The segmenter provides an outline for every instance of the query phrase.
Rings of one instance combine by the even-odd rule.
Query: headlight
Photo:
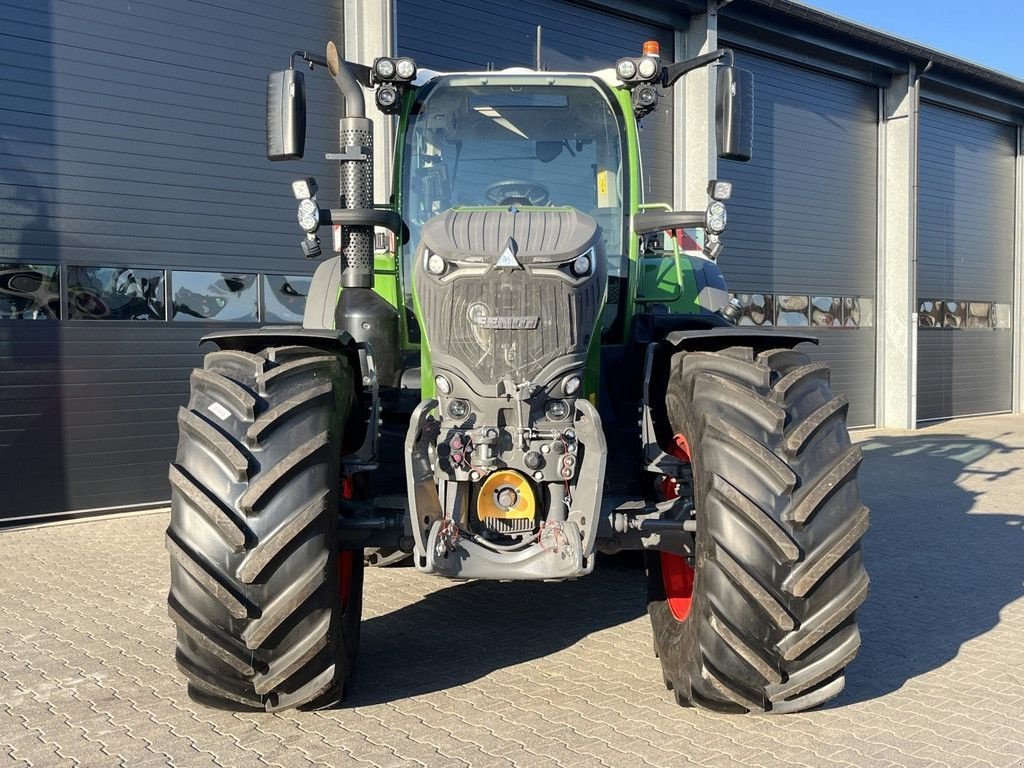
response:
[[[545,414],[548,419],[552,421],[561,421],[567,417],[569,413],[569,405],[563,400],[549,400],[545,407]]]
[[[707,232],[714,234],[721,234],[725,229],[727,225],[727,216],[725,204],[716,200],[708,208],[706,214],[705,227]]]
[[[316,196],[318,190],[315,178],[307,177],[308,178],[299,179],[292,182],[292,186],[293,194],[296,200],[305,200]]]
[[[375,99],[378,108],[385,112],[391,109],[398,102],[398,91],[393,85],[382,85],[376,90]]]
[[[710,180],[708,187],[708,194],[713,200],[720,201],[725,201],[731,198],[732,188],[732,183],[728,181],[716,180]]]
[[[410,80],[416,75],[416,64],[411,58],[400,58],[395,65],[395,72],[399,78],[406,80]]]
[[[572,271],[577,277],[582,277],[590,273],[592,265],[591,258],[593,252],[590,250],[585,253],[577,257],[572,264]]]
[[[452,389],[451,382],[443,375],[436,375],[434,379],[435,388],[442,394],[447,395],[451,393]]]
[[[313,233],[319,228],[319,210],[317,202],[312,199],[304,199],[299,202],[297,217],[301,228],[308,233]]]
[[[580,376],[575,374],[565,377],[562,382],[562,390],[566,396],[573,396],[579,391],[582,382]]]
[[[379,58],[373,65],[375,74],[382,80],[388,80],[394,77],[396,70],[395,61],[389,58]]]
[[[643,57],[637,66],[637,71],[640,77],[644,79],[652,79],[657,73],[659,68],[658,65],[658,61],[652,57]]]
[[[616,66],[616,73],[619,78],[624,81],[632,79],[635,75],[637,70],[636,63],[631,59],[621,59]]]
[[[470,409],[469,404],[466,400],[457,398],[450,401],[447,407],[447,413],[453,420],[460,421],[466,418]]]
[[[427,271],[431,274],[438,276],[444,274],[447,268],[447,264],[443,258],[438,254],[427,251],[425,265]]]
[[[644,84],[634,90],[633,95],[633,100],[634,106],[647,110],[651,109],[658,103],[658,93],[654,86],[648,84]]]

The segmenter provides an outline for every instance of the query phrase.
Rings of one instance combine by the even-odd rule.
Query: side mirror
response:
[[[731,66],[719,66],[717,77],[716,133],[719,158],[746,162],[751,159],[753,147],[753,78],[751,72]]]
[[[301,159],[304,152],[306,117],[304,75],[301,71],[293,69],[269,73],[267,83],[266,120],[266,152],[269,160],[274,161]]]

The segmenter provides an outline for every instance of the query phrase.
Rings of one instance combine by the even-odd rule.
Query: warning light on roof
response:
[[[655,40],[648,40],[643,43],[642,53],[646,56],[660,56],[660,49],[659,42]]]

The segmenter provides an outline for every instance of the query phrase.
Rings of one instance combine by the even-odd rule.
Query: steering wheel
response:
[[[537,182],[521,179],[506,179],[490,184],[483,193],[488,200],[498,205],[518,205],[541,206],[547,205],[550,200],[550,193],[545,186]]]

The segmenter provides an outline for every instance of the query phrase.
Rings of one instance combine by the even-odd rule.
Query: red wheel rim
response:
[[[662,551],[659,556],[666,602],[673,617],[680,622],[685,621],[691,611],[694,580],[694,571],[687,561],[685,557]],[[668,452],[682,461],[691,462],[691,451],[687,440],[681,433],[673,437],[673,443]],[[667,478],[661,482],[661,490],[666,500],[678,497],[678,487],[672,478]]]

